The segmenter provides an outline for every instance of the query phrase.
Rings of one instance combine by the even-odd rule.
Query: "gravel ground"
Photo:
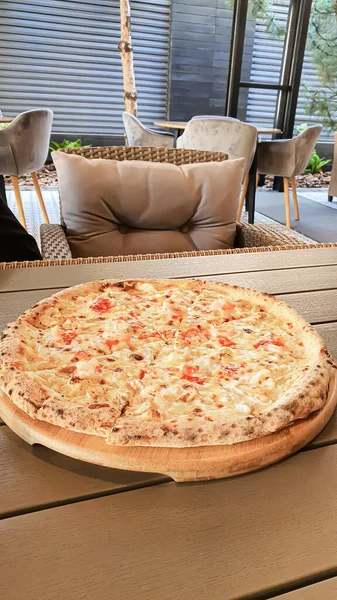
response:
[[[320,188],[329,187],[331,175],[330,171],[322,174],[315,175],[307,174],[300,175],[296,177],[296,188]],[[264,188],[269,189],[273,188],[273,178],[270,176],[266,176],[265,180],[265,184]]]
[[[38,177],[40,185],[43,188],[52,186],[53,187],[58,187],[58,183],[56,171],[54,165],[50,164],[51,165],[45,165],[42,169],[38,171]],[[34,187],[33,181],[30,175],[22,175],[19,179],[20,186],[25,187]],[[10,177],[5,177],[5,181],[7,185],[11,185]]]

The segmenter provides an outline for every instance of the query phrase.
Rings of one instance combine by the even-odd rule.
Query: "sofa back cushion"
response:
[[[236,229],[235,225],[244,160],[188,164],[179,167],[172,164],[141,161],[120,161],[101,159],[87,159],[81,156],[58,152],[52,153],[58,176],[62,215],[73,257],[100,256],[233,248]]]

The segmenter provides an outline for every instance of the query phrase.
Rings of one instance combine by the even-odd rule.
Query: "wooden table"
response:
[[[248,212],[248,222],[253,225],[254,221],[255,206],[256,184],[257,162],[258,144],[256,150],[249,172],[249,179],[246,197],[246,209]],[[186,121],[155,121],[154,125],[174,130],[175,146],[178,137],[182,134],[186,127],[188,122]],[[262,127],[258,125],[253,125],[256,127],[258,135],[265,135],[263,134],[273,135],[281,133],[281,130],[276,128],[270,128]]]
[[[0,196],[6,203],[7,204],[6,192],[4,180],[4,176],[0,174]],[[0,117],[0,125],[3,124],[11,123],[14,119],[15,118],[9,117]],[[0,129],[1,131],[1,127]]]
[[[93,600],[202,600],[263,599],[277,596],[281,600],[337,600],[337,418],[335,414],[327,427],[305,451],[261,471],[225,480],[191,484],[176,484],[163,476],[110,470],[78,462],[41,447],[30,447],[3,425],[0,429],[1,452],[0,471],[0,589],[3,600]],[[93,279],[109,277],[181,277],[194,276],[256,287],[282,298],[301,312],[324,337],[333,357],[337,358],[337,246],[329,248],[100,264],[0,270],[1,327],[15,318],[31,304],[64,287]]]
[[[153,123],[156,126],[174,130],[177,138],[182,134],[185,129],[187,125],[188,121],[157,121]],[[251,124],[256,127],[258,135],[264,135],[262,134],[271,135],[281,133],[281,129],[261,127],[257,125]]]

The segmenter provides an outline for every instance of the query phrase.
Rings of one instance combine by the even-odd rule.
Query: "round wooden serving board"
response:
[[[319,434],[331,417],[337,403],[337,378],[335,371],[331,378],[328,400],[323,408],[307,418],[296,422],[292,425],[276,433],[246,442],[230,445],[183,448],[139,447],[118,447],[107,444],[103,438],[71,431],[32,418],[14,405],[6,394],[0,392],[0,416],[13,431],[31,445],[40,444],[71,457],[103,466],[129,470],[160,473],[166,474],[178,482],[218,479],[232,476],[255,470],[280,460],[294,453],[303,447]]]

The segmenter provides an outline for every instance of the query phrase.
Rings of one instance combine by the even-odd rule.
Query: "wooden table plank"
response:
[[[270,294],[291,293],[331,289],[337,281],[337,265],[331,265],[327,266],[294,268],[292,269],[269,271],[253,271],[238,273],[221,273],[210,275],[198,276],[203,279],[238,285],[255,289],[259,289]],[[43,289],[47,291],[49,287],[34,287],[33,289]],[[0,289],[2,293],[6,293],[11,290]],[[57,280],[53,279],[53,288]],[[67,286],[60,286],[61,289]]]
[[[263,592],[265,597],[273,595],[315,580],[320,573],[336,575],[337,569],[337,530],[335,486],[330,483],[337,480],[337,445],[297,454],[297,455],[265,470],[233,479],[199,484],[165,484],[107,498],[101,498],[5,520],[0,523],[0,551],[2,556],[0,578],[6,600],[37,600],[55,600],[55,593],[64,600],[90,600],[94,595],[102,600],[111,600],[112,589],[114,599],[174,600],[229,600]]]
[[[332,578],[324,581],[305,587],[299,589],[276,597],[275,600],[336,600],[337,596],[337,576]]]
[[[337,444],[337,410],[335,410],[329,422],[318,436],[307,446],[306,446],[305,450],[319,448],[331,444]]]
[[[247,287],[260,290],[270,294],[278,295],[280,294],[330,290],[333,286],[333,282],[337,283],[337,266],[322,266],[320,267],[311,267],[278,271],[256,271],[245,273],[232,274],[204,275],[201,279],[215,281]],[[65,289],[61,286],[57,288],[37,288],[33,290],[28,290],[28,295],[32,292],[43,290],[46,295],[51,295],[56,290]],[[2,295],[0,300],[4,301],[6,297]],[[10,293],[2,290],[2,294],[6,294]],[[12,291],[13,297],[15,299],[15,295]]]
[[[207,276],[202,277],[202,279],[222,282],[260,290],[273,295],[302,292],[327,290],[337,286],[337,266],[331,266],[311,267],[285,270],[265,271],[255,271],[246,273],[230,274],[223,274]]]
[[[337,292],[336,288],[331,290],[326,290],[303,293],[291,294],[280,294],[276,296],[294,308],[308,321],[312,324],[333,321],[337,321]]]
[[[328,323],[320,324],[315,325],[315,328],[320,334],[323,338],[332,357],[337,363],[337,323],[336,322],[332,323]]]
[[[240,254],[190,257],[171,259],[164,259],[137,261],[51,267],[40,267],[0,270],[0,289],[5,292],[25,289],[29,290],[54,288],[56,282],[59,287],[66,287],[90,280],[107,278],[158,277],[174,278],[191,277],[197,277],[254,271],[279,270],[312,266],[337,265],[337,247],[327,248],[270,252],[257,252]]]
[[[116,470],[100,467],[69,458],[40,446],[31,447],[12,432],[7,426],[0,428],[0,470],[1,474],[0,483],[0,518],[10,515],[27,512],[80,499],[96,496],[111,494],[170,480],[167,476]]]

